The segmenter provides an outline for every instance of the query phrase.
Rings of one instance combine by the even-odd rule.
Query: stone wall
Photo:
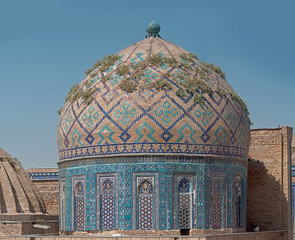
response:
[[[286,127],[274,129],[259,129],[251,131],[251,139],[249,155],[248,174],[247,205],[247,222],[248,230],[252,230],[259,225],[260,230],[276,230],[283,229],[288,230],[289,235],[288,239],[292,239],[291,214],[291,179],[290,175],[291,171],[291,152],[292,128]]]

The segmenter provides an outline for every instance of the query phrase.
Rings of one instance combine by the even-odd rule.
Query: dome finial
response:
[[[159,32],[160,32],[160,25],[154,20],[151,22],[150,22],[146,28],[146,30],[148,33],[150,35],[154,37],[157,37]]]

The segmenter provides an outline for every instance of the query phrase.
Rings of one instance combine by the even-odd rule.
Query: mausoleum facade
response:
[[[99,62],[89,71],[84,80],[71,91],[61,112],[58,133],[60,197],[60,231],[106,231],[129,232],[139,230],[160,232],[169,230],[194,231],[220,231],[225,228],[231,231],[243,231],[246,227],[247,164],[250,138],[249,120],[245,104],[234,91],[225,79],[225,75],[214,65],[205,63],[196,56],[176,45],[162,39],[159,35],[160,28],[155,22],[148,26],[148,34],[146,38]]]

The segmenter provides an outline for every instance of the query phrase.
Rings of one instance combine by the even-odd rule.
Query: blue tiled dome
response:
[[[85,78],[80,85],[82,91],[92,90],[93,99],[86,103],[82,96],[73,102],[67,101],[62,109],[58,130],[58,145],[60,160],[117,155],[160,154],[211,156],[231,156],[246,159],[248,154],[249,140],[249,121],[245,107],[225,79],[216,70],[185,50],[160,38],[151,37],[136,43],[119,52],[117,61],[111,66],[105,68],[101,66],[92,70]],[[190,92],[188,88],[194,88]]]

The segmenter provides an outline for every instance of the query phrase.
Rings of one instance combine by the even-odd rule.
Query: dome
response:
[[[7,215],[24,214],[42,214],[46,212],[45,207],[43,200],[38,191],[29,177],[25,171],[17,160],[11,157],[12,156],[0,147],[0,200],[1,204],[0,213],[0,218],[2,221],[5,220]],[[13,220],[11,216],[9,220]]]
[[[126,48],[114,55],[109,55],[102,61],[98,61],[88,73],[82,83],[73,87],[70,91],[60,115],[57,139],[60,161],[108,156],[132,155],[136,154],[165,155],[226,156],[247,159],[248,153],[250,129],[246,106],[225,79],[225,75],[217,66],[203,62],[195,55],[159,37],[149,37]]]

